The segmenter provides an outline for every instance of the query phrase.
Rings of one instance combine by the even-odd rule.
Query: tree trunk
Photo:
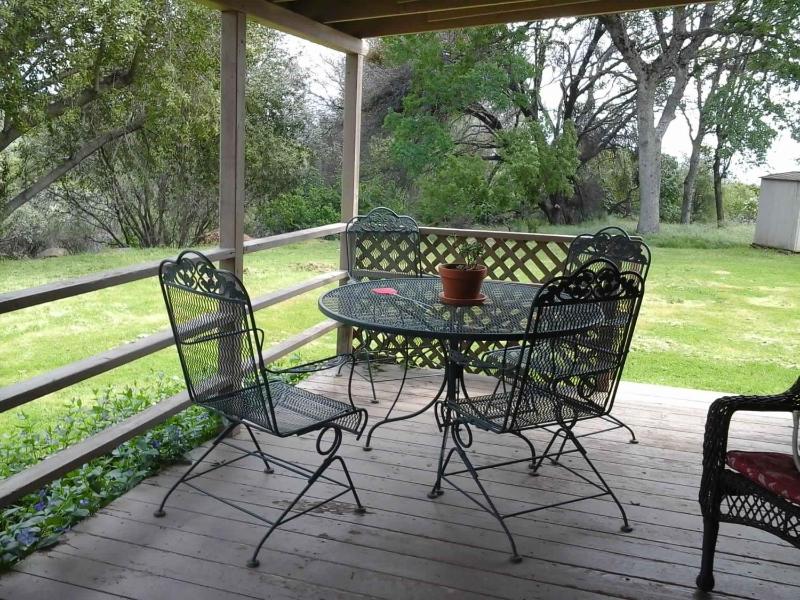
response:
[[[640,207],[640,212],[637,232],[641,234],[659,232],[660,210],[661,162],[661,140],[656,130],[654,122],[654,111],[655,95],[654,90],[648,86],[640,85],[637,91],[638,163]]]
[[[683,196],[681,212],[681,224],[690,224],[692,215],[693,203],[700,163],[702,145],[702,141],[704,137],[703,126],[701,123],[697,136],[692,141],[692,150],[689,161],[687,174],[683,183]]]
[[[723,179],[721,163],[721,158],[718,147],[714,154],[713,169],[714,191],[716,214],[718,227],[724,226],[724,213],[723,198],[722,179]]]

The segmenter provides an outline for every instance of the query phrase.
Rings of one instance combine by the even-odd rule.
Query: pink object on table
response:
[[[380,295],[396,295],[399,293],[396,289],[389,287],[383,287],[381,288],[375,288],[371,290],[374,293]]]

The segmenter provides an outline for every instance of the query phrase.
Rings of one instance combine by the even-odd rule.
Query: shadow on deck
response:
[[[431,414],[378,429],[373,441],[374,451],[366,454],[352,436],[346,436],[342,450],[369,513],[355,516],[347,496],[279,529],[261,552],[259,569],[244,566],[263,531],[261,523],[183,486],[171,497],[164,520],[151,516],[162,496],[184,467],[175,466],[146,481],[70,531],[63,544],[30,557],[0,579],[0,597],[11,600],[57,597],[61,600],[122,598],[179,600],[265,598],[272,600],[318,598],[438,599],[631,598],[672,600],[695,597],[694,579],[700,562],[701,522],[696,497],[700,479],[702,438],[707,406],[718,394],[623,382],[614,413],[634,428],[642,443],[631,446],[623,429],[586,439],[586,445],[596,464],[623,502],[634,527],[633,534],[619,533],[620,517],[610,498],[590,500],[509,520],[524,561],[511,565],[506,540],[494,519],[445,484],[445,495],[434,501],[428,499],[440,439]],[[722,524],[716,564],[717,588],[713,598],[800,599],[800,554],[779,540],[755,530]],[[257,459],[251,458],[197,479],[201,485],[268,515],[282,508],[304,481],[288,473],[265,475]],[[538,479],[530,477],[522,464],[484,472],[483,477],[505,511],[533,502],[550,503],[587,493],[587,486],[563,469],[545,464]],[[732,428],[731,444],[742,448],[787,451],[791,423],[789,417],[761,414]],[[525,448],[511,437],[477,433],[474,447],[478,459],[522,458]],[[313,437],[263,440],[269,451],[315,467],[319,462]],[[427,402],[438,388],[438,377],[411,379],[400,408],[408,413]],[[324,374],[304,382],[304,387],[344,399],[347,378]],[[389,401],[370,406],[367,383],[356,381],[357,402],[369,409],[372,421],[386,410]],[[389,398],[395,382],[377,384],[382,398]],[[489,383],[475,375],[468,380],[474,389]],[[579,470],[586,466],[573,456],[565,461]],[[312,491],[312,498],[326,493],[324,486]],[[533,435],[539,449],[546,437]]]

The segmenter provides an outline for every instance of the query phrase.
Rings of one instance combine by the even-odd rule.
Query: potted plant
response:
[[[464,242],[456,250],[463,262],[438,265],[438,271],[441,278],[443,289],[441,296],[442,301],[446,303],[463,304],[478,303],[484,301],[485,297],[481,292],[481,284],[487,273],[487,267],[480,263],[484,252],[483,246],[478,242]]]

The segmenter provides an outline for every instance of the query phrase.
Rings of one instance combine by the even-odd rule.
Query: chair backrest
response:
[[[574,272],[587,263],[602,258],[613,262],[621,272],[630,271],[637,273],[646,280],[651,261],[651,254],[648,246],[639,238],[632,238],[621,228],[613,226],[601,229],[594,234],[582,234],[574,238],[569,248],[564,267],[564,275]]]
[[[552,407],[546,411],[541,402],[560,405],[567,422],[572,414],[607,414],[611,409],[628,352],[644,291],[644,279],[640,274],[630,271],[620,271],[614,263],[604,258],[587,263],[572,274],[554,278],[542,286],[533,303],[526,336],[513,380],[504,428],[514,429],[526,423],[536,422],[537,413],[552,414]]]
[[[231,272],[216,268],[209,259],[200,253],[189,250],[181,253],[176,260],[164,260],[159,269],[160,283],[190,399],[235,417],[246,418],[249,411],[263,411],[268,418],[274,416],[264,373],[264,366],[261,357],[261,332],[256,328],[249,296],[241,281]]]
[[[399,215],[387,208],[380,207],[374,209],[367,214],[356,216],[348,222],[345,232],[346,244],[347,269],[351,280],[357,281],[402,276],[421,276],[421,263],[420,234],[417,222],[409,216]]]

